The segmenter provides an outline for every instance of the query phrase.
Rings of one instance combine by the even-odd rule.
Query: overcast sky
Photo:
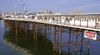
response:
[[[40,12],[46,10],[53,10],[54,13],[72,13],[73,11],[77,11],[75,12],[80,11],[83,13],[100,13],[100,0],[0,0],[0,13],[5,13],[6,11],[6,13],[10,12],[14,12],[15,10],[15,5],[16,7],[16,11],[18,12],[22,12],[25,6],[26,8],[26,10],[29,11],[36,12]],[[21,4],[25,3],[27,4],[23,7],[19,6],[19,5],[23,5]]]

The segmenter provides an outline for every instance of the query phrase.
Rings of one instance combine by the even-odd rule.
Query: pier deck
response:
[[[20,18],[22,19],[12,18],[4,18],[4,20],[6,20],[19,21],[30,22],[34,22],[47,24],[55,25],[60,26],[69,27],[81,29],[91,30],[96,31],[100,31],[100,29],[98,28],[93,28],[95,27],[92,28],[79,26],[72,25],[59,22],[55,21],[54,22],[50,22],[47,20],[34,19],[26,19]]]

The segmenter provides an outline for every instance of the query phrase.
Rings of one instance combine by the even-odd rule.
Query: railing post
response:
[[[88,17],[87,19],[87,29],[88,27]]]
[[[61,16],[60,18],[60,25],[61,23]]]
[[[96,30],[97,22],[97,17],[95,20],[95,28]]]
[[[75,17],[74,19],[74,27],[75,25]]]
[[[70,16],[69,24],[70,26],[70,22],[71,18]]]
[[[81,26],[81,17],[80,19],[80,28]]]

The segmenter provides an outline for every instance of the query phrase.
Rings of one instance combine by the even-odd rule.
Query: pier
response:
[[[31,27],[33,27],[33,34],[34,34],[33,36],[35,40],[35,42],[37,41],[38,37],[38,32],[42,32],[45,33],[45,37],[43,38],[49,39],[50,35],[53,35],[50,37],[54,39],[50,41],[53,41],[53,51],[55,51],[59,53],[59,55],[61,55],[61,48],[64,47],[68,47],[70,53],[70,46],[75,46],[75,55],[77,55],[77,45],[81,45],[81,51],[82,49],[82,45],[87,44],[88,44],[88,55],[89,55],[90,45],[90,39],[86,38],[84,38],[84,31],[91,31],[96,32],[98,36],[95,38],[97,38],[96,41],[100,41],[100,33],[99,18],[100,18],[99,15],[90,15],[92,16],[88,15],[43,15],[45,16],[41,15],[37,15],[36,18],[4,18],[5,24],[5,30],[6,32],[7,25],[8,23],[11,27],[11,29],[12,27],[14,31],[15,29],[16,36],[17,36],[19,32],[20,32],[23,27],[25,31],[24,31],[27,36],[28,29]],[[64,16],[68,16],[70,18],[67,20],[65,20]],[[53,20],[52,17],[56,19]],[[61,20],[59,19],[62,18]],[[73,36],[74,35],[76,36]],[[79,36],[81,37],[78,37]]]

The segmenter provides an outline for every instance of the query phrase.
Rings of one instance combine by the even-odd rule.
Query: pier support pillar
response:
[[[33,30],[34,32],[33,31],[34,35],[34,39],[37,40],[37,23],[34,23],[33,26]]]
[[[57,46],[59,46],[59,26],[57,26],[58,28],[58,30],[57,33],[58,31],[57,36]]]
[[[15,25],[15,24],[12,20],[12,24],[13,34],[15,30],[14,31]]]
[[[50,26],[50,41],[51,39],[51,24]]]
[[[25,34],[27,34],[27,23],[24,23],[25,27]]]
[[[88,49],[88,55],[89,55],[90,47],[90,40],[89,38]]]
[[[70,43],[71,35],[71,28],[69,28],[69,44],[68,49],[68,53],[70,53],[70,45],[71,41]]]
[[[45,37],[47,37],[46,32],[47,31],[46,26],[48,25],[44,24],[45,26]]]
[[[35,30],[34,32],[35,28],[34,23],[33,24],[33,36],[35,39]]]
[[[17,20],[15,23],[15,30],[17,36]]]
[[[55,44],[56,38],[56,26],[54,26],[54,42],[53,51],[55,51],[55,50],[56,42]]]
[[[48,27],[47,38],[48,40],[49,38],[49,25],[46,27]]]
[[[30,27],[28,22],[28,29],[29,31],[29,27]]]
[[[20,34],[21,32],[21,21],[19,24]]]
[[[62,39],[62,26],[60,26],[60,39],[59,50],[59,55],[61,55],[61,45],[62,41],[61,43]]]
[[[81,51],[82,51],[83,39],[84,36],[83,35],[84,31],[82,31],[82,35],[81,42]]]
[[[75,48],[75,55],[77,55],[77,37],[76,35],[76,39]]]
[[[21,21],[19,27],[20,29],[21,31]]]
[[[35,24],[36,26],[36,41],[37,39],[37,23]]]

